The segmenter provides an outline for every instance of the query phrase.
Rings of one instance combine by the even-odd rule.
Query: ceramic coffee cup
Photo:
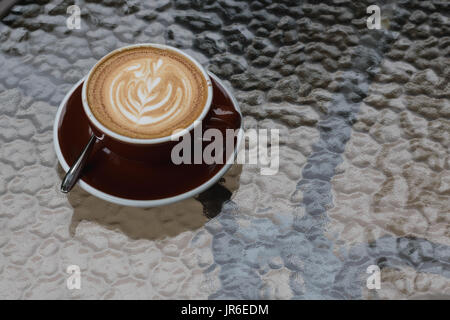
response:
[[[179,49],[170,46],[158,44],[145,43],[143,44],[137,44],[124,47],[114,50],[99,60],[89,72],[84,82],[82,89],[82,103],[84,111],[89,121],[92,131],[101,145],[126,158],[134,160],[143,160],[157,163],[160,162],[170,161],[170,151],[177,142],[172,139],[178,135],[169,135],[161,137],[149,139],[134,138],[123,135],[108,128],[97,119],[92,111],[92,106],[89,105],[87,97],[87,85],[96,67],[111,56],[121,51],[136,48],[146,47],[172,51],[187,59],[195,65],[201,73],[206,82],[206,100],[200,114],[183,132],[192,132],[196,126],[200,124],[209,111],[213,96],[213,90],[211,80],[208,74],[202,66],[193,58]]]
[[[139,207],[151,207],[165,205],[197,195],[217,183],[234,162],[229,162],[208,164],[204,162],[200,164],[177,164],[171,161],[155,165],[150,161],[138,161],[127,159],[103,147],[100,140],[94,148],[99,147],[97,150],[93,150],[81,178],[78,183],[80,187],[89,193],[99,198],[116,204]],[[82,107],[81,94],[85,76],[68,91],[58,108],[53,127],[53,141],[56,154],[63,170],[69,172],[92,134],[91,126]],[[233,157],[236,156],[243,139],[243,127],[242,115],[237,101],[229,90],[219,78],[212,73],[208,72],[213,85],[213,100],[209,111],[202,122],[202,130],[211,128],[218,129],[226,138],[227,130],[231,129],[238,132],[233,147]],[[160,156],[154,153],[150,153],[152,157]],[[222,144],[226,147],[226,141]]]

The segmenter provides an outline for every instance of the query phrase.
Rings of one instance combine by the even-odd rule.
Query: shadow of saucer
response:
[[[218,215],[222,211],[222,207],[225,202],[230,200],[233,192],[239,188],[240,175],[242,171],[242,165],[238,164],[234,164],[228,171],[221,179],[220,181],[208,189],[201,193],[195,198],[203,205],[203,213],[207,218],[211,219]]]
[[[84,220],[96,222],[110,229],[119,230],[132,239],[147,239],[154,240],[169,237],[173,237],[185,231],[193,231],[199,229],[210,219],[218,215],[221,211],[223,204],[231,198],[233,191],[237,190],[242,169],[242,165],[234,164],[222,178],[219,182],[196,197],[160,207],[150,208],[143,208],[129,207],[110,203],[93,196],[77,186],[68,194],[68,199],[74,210],[71,223],[69,227],[70,234],[74,236],[79,223]],[[62,169],[58,167],[58,175],[63,179],[64,173]]]

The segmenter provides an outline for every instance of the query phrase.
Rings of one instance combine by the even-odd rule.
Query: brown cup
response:
[[[173,140],[174,138],[186,134],[192,134],[193,130],[202,123],[202,121],[209,112],[213,96],[213,88],[211,80],[208,74],[205,70],[195,59],[178,49],[166,45],[146,43],[144,44],[137,44],[128,46],[112,51],[97,62],[88,74],[83,84],[82,91],[82,105],[93,133],[98,139],[97,144],[112,151],[117,154],[127,159],[143,161],[154,163],[166,163],[170,160],[172,147],[179,142]],[[207,98],[201,114],[193,123],[181,132],[177,134],[153,139],[141,139],[125,136],[111,130],[97,120],[92,112],[87,100],[87,85],[91,75],[96,66],[112,55],[120,51],[140,47],[150,47],[174,51],[194,63],[201,72],[207,83]]]
[[[97,141],[83,171],[80,183],[81,187],[90,193],[104,200],[123,205],[143,207],[152,207],[171,203],[194,196],[204,191],[216,183],[231,165],[224,159],[223,163],[177,164],[171,161],[164,162],[157,159],[162,156],[167,158],[169,152],[157,154],[153,153],[145,155],[153,161],[139,161],[131,160],[109,150],[110,142],[105,147],[102,141]],[[93,132],[82,106],[81,97],[83,79],[69,92],[61,103],[54,121],[54,142],[55,150],[62,167],[66,171],[74,164]],[[206,130],[211,128],[219,130],[226,139],[226,132],[231,129],[235,131],[242,128],[242,118],[237,101],[232,94],[214,74],[209,73],[213,87],[213,100],[208,113],[202,122],[202,129]],[[237,153],[243,136],[241,133],[234,141],[233,150],[223,150],[225,155],[230,151]],[[227,146],[225,140],[222,145]],[[163,163],[153,164],[158,161]]]

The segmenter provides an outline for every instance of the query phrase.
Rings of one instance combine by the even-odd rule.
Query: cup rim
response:
[[[85,78],[82,89],[82,106],[91,124],[94,126],[104,134],[114,139],[127,143],[145,145],[157,144],[171,141],[174,137],[173,132],[171,135],[157,138],[146,139],[136,138],[132,138],[115,132],[105,126],[95,117],[90,108],[87,99],[87,85],[94,69],[107,58],[116,53],[134,48],[149,47],[173,51],[190,60],[199,69],[207,84],[207,98],[201,114],[187,127],[177,132],[175,136],[180,135],[184,132],[188,132],[192,130],[202,122],[209,110],[212,102],[213,94],[213,89],[211,80],[208,74],[204,68],[196,59],[177,48],[168,45],[153,43],[139,43],[118,48],[110,52],[97,61]]]

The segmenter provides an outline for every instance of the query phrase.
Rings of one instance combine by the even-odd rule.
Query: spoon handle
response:
[[[92,134],[89,141],[80,154],[78,158],[66,174],[62,182],[60,190],[64,193],[67,193],[71,190],[78,180],[90,154],[97,139],[95,135]]]

